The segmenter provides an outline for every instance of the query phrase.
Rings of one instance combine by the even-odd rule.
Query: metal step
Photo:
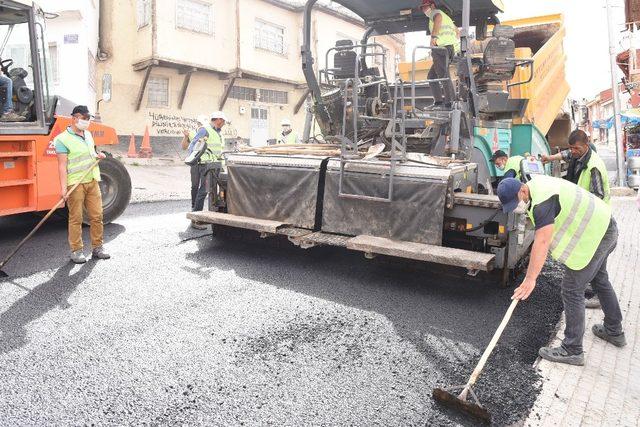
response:
[[[346,247],[348,249],[371,253],[411,259],[466,268],[472,270],[491,271],[494,266],[495,255],[485,253],[425,244],[403,241],[399,241],[366,235],[361,235],[347,240]]]
[[[254,218],[241,216],[225,213],[206,211],[194,212],[187,213],[187,218],[204,223],[221,225],[252,230],[259,232],[262,232],[276,234],[279,228],[286,226],[286,224],[281,222]]]
[[[328,233],[318,232],[314,232],[316,233],[309,234],[302,237],[298,240],[303,244],[306,244],[307,247],[319,245],[326,245],[342,247],[346,247],[348,239],[349,240],[353,238],[350,236],[346,236]]]

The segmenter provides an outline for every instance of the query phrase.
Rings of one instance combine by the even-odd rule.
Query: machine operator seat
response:
[[[338,40],[336,43],[336,48],[340,48],[334,55],[334,67],[333,71],[335,79],[345,79],[354,78],[356,73],[356,61],[357,55],[353,48],[353,42],[350,40]]]
[[[473,61],[478,67],[478,71],[475,77],[478,85],[485,85],[491,82],[502,82],[511,80],[514,75],[516,67],[515,55],[514,30],[512,26],[496,25],[493,31],[493,35],[487,42],[484,47],[483,56],[481,60],[478,58]]]

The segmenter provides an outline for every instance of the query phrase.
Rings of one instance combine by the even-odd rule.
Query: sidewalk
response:
[[[580,367],[554,363],[543,360],[539,362],[538,367],[543,378],[542,391],[524,425],[533,426],[640,426],[640,277],[637,271],[639,261],[640,217],[634,198],[630,197],[613,198],[614,215],[619,226],[619,239],[617,248],[609,258],[608,269],[611,281],[617,293],[624,318],[623,323],[628,344],[622,350],[595,337],[591,331],[592,325],[602,322],[602,310],[587,310],[584,344],[586,355],[586,366]],[[558,345],[563,335],[564,324],[562,324],[552,345]]]
[[[157,165],[146,166],[129,163],[124,165],[130,174],[132,185],[132,190],[131,203],[173,200],[190,200],[190,171],[189,167],[183,164],[170,164],[161,166]]]

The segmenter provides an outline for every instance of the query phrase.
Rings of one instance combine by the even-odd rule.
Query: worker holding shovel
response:
[[[81,105],[75,107],[72,112],[72,124],[54,139],[58,159],[61,193],[67,204],[69,213],[68,236],[71,249],[71,260],[75,263],[81,264],[87,261],[83,251],[82,227],[84,210],[86,209],[90,225],[90,232],[92,247],[92,257],[99,259],[109,259],[110,255],[106,253],[103,247],[103,219],[102,198],[99,183],[101,179],[97,160],[106,158],[105,154],[97,152],[91,133],[87,130],[90,124],[91,117],[87,107]]]
[[[616,294],[609,280],[607,269],[607,259],[616,246],[618,237],[617,226],[609,205],[584,189],[566,180],[536,174],[526,185],[514,178],[506,178],[499,184],[497,192],[505,213],[519,209],[526,211],[536,228],[535,237],[525,278],[520,286],[514,291],[513,299],[526,300],[533,291],[548,254],[564,265],[564,277],[561,283],[561,293],[566,319],[565,336],[560,347],[542,347],[538,354],[548,361],[584,366],[584,354],[582,344],[585,326],[584,290],[590,282],[599,297],[604,315],[604,324],[593,325],[592,331],[598,337],[620,347],[626,345],[625,335],[622,329],[622,316]]]

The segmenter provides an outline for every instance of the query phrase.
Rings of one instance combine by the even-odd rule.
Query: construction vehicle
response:
[[[524,117],[529,99],[513,97],[509,90],[533,81],[533,58],[516,58],[513,27],[500,25],[496,15],[503,10],[501,2],[488,0],[444,0],[437,2],[438,8],[447,11],[461,29],[461,53],[452,60],[456,72],[444,78],[431,80],[417,75],[417,52],[438,49],[427,45],[414,48],[409,76],[392,78],[386,75],[387,52],[383,46],[369,41],[370,36],[422,31],[428,28],[426,16],[418,9],[419,0],[335,0],[362,18],[367,28],[361,43],[340,42],[326,55],[333,54],[333,67],[315,72],[311,46],[311,12],[317,0],[308,0],[305,7],[302,55],[302,69],[313,99],[313,112],[324,137],[338,152],[322,156],[322,150],[288,149],[287,154],[263,149],[226,155],[226,172],[214,174],[209,212],[186,214],[189,218],[211,224],[221,232],[229,227],[258,231],[262,237],[283,235],[302,248],[331,245],[362,252],[368,257],[380,254],[464,268],[471,276],[481,271],[491,272],[505,283],[533,242],[533,232],[527,225],[526,215],[519,213],[503,213],[498,198],[491,194],[490,174],[483,170],[485,157],[476,162],[475,138],[479,129],[509,130],[515,118]],[[454,99],[445,99],[451,108],[434,108],[429,86],[433,83],[453,88]],[[481,54],[471,54],[470,24],[475,26],[477,39],[483,40]],[[378,155],[364,157],[364,148],[383,145],[386,151]],[[522,81],[513,81],[519,68],[529,73]],[[486,33],[488,26],[493,26],[490,38]],[[373,62],[384,64],[379,70]]]
[[[514,28],[513,40],[515,45],[515,59],[532,59],[532,68],[518,66],[512,80],[508,82],[510,95],[514,98],[528,100],[526,108],[520,116],[515,116],[512,121],[496,123],[497,127],[484,126],[480,123],[474,128],[474,150],[471,158],[478,164],[479,182],[485,186],[487,181],[494,183],[503,173],[490,162],[493,151],[501,150],[510,155],[544,155],[568,148],[568,137],[572,129],[570,115],[562,109],[570,90],[565,74],[565,58],[563,43],[566,31],[561,13],[501,22],[501,25]],[[418,61],[414,65],[410,62],[399,63],[399,71],[403,80],[410,81],[412,69],[418,79],[425,79],[432,62],[427,58]],[[470,51],[472,60],[481,58],[486,40],[473,40]],[[561,170],[551,170],[551,164],[547,166],[547,173],[560,174]],[[493,29],[490,24],[488,31]]]
[[[13,81],[13,109],[24,117],[24,121],[0,122],[0,216],[49,210],[60,200],[61,194],[57,159],[53,139],[70,125],[72,118],[63,114],[70,114],[73,104],[53,94],[50,85],[50,59],[48,55],[48,44],[45,39],[45,19],[47,15],[38,6],[27,0],[1,0],[0,5],[0,64],[3,74]],[[105,223],[111,222],[121,214],[128,205],[131,193],[131,180],[123,164],[106,152],[107,158],[101,161],[100,166],[102,180],[100,186],[102,192]],[[118,139],[114,129],[93,120],[89,128],[98,147],[118,145]],[[8,46],[14,46],[13,52],[23,49],[25,64],[15,63],[19,58],[10,58]],[[103,84],[103,95],[101,101],[108,102],[111,96],[108,78]],[[1,91],[0,100],[4,102],[7,95],[6,91]]]

